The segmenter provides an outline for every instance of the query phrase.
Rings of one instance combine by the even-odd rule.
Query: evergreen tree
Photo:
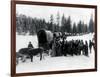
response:
[[[78,33],[82,33],[82,29],[83,29],[82,25],[82,21],[80,20],[77,27],[77,31]]]
[[[83,21],[82,20],[81,28],[82,32],[80,33],[85,33],[85,25]]]
[[[53,33],[54,32],[54,28],[53,23],[54,22],[53,15],[51,15],[50,18],[50,29]]]
[[[57,30],[60,31],[60,26],[59,28],[60,24],[60,16],[58,11],[57,16]]]
[[[74,31],[71,32],[76,33],[77,33],[77,29],[76,24],[74,21],[73,28],[72,30]]]
[[[92,14],[89,22],[89,32],[94,32],[94,24]]]
[[[61,32],[65,32],[66,31],[65,26],[66,19],[65,18],[64,13],[61,20]]]
[[[88,31],[88,29],[87,24],[84,24],[84,33],[87,33]]]
[[[71,27],[71,18],[70,15],[65,23],[65,27],[67,31],[65,32],[71,33],[72,32]]]

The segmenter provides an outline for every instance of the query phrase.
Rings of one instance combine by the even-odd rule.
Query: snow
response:
[[[31,35],[17,35],[16,33],[16,51],[17,53],[19,49],[28,47],[29,42],[31,41],[31,42],[35,49],[36,48],[38,47],[38,44],[37,35],[31,36],[33,35],[29,36]]]
[[[16,73],[20,73],[31,72],[36,72],[51,71],[65,70],[69,70],[82,69],[90,69],[95,67],[94,63],[95,59],[94,54],[95,56],[94,50],[92,47],[92,53],[88,55],[90,56],[88,57],[87,57],[83,55],[78,56],[74,55],[73,57],[71,56],[64,56],[56,57],[44,56],[44,57],[41,62],[39,59],[40,59],[40,58],[36,56],[34,56],[33,61],[32,63],[29,58],[28,60],[27,58],[27,61],[23,63],[23,62],[20,61],[18,65],[16,67]],[[35,36],[30,36],[28,35],[24,36],[20,35],[16,35],[16,49],[17,51],[21,48],[27,47],[29,41],[31,41],[34,47],[38,47],[38,43],[36,34]],[[75,36],[67,37],[67,39],[68,41],[73,39],[74,40],[80,39],[81,41],[81,39],[85,41],[85,40],[89,41],[87,40],[92,40],[93,36],[93,34],[89,33],[91,34],[87,34],[80,36]]]
[[[70,36],[66,39],[69,41],[73,39],[74,40],[83,40],[85,42],[86,40],[89,44],[89,40],[92,40],[94,35],[94,33],[91,33],[87,34],[79,36],[74,36],[70,37]]]

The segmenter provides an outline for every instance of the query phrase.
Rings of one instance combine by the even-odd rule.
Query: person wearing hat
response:
[[[31,41],[30,43],[29,41],[28,48],[34,48],[32,44],[31,45]]]

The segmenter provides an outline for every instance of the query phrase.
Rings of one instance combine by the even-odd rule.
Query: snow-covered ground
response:
[[[95,59],[94,54],[95,56],[94,50],[92,47],[92,52],[93,53],[89,54],[89,57],[83,56],[85,55],[75,56],[75,54],[72,58],[72,56],[65,56],[67,57],[63,56],[57,57],[44,56],[43,60],[41,61],[40,62],[39,57],[35,56],[32,63],[31,61],[30,63],[30,59],[23,63],[20,61],[18,65],[16,67],[16,73],[20,73],[31,72],[48,71],[63,70],[68,70],[83,69],[87,69],[94,68],[95,65],[94,64]],[[35,36],[28,36],[30,35],[24,36],[20,35],[16,35],[16,52],[21,48],[27,47],[27,46],[30,40],[35,48],[38,47],[38,43],[36,34]],[[81,41],[81,39],[85,41],[88,40],[86,41],[92,40],[93,36],[93,34],[89,33],[91,34],[88,34],[80,36],[72,36],[67,38],[67,40],[73,40],[71,39],[75,40],[80,39]]]

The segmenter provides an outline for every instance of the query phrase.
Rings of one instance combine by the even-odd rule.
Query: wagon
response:
[[[43,29],[42,29],[38,31],[37,35],[38,39],[38,43],[39,47],[43,47],[45,51],[46,50],[49,50],[51,48],[50,45],[53,40],[53,33],[51,31]]]

